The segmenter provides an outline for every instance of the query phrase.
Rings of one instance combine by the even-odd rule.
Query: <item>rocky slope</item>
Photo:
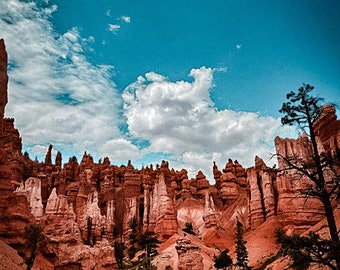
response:
[[[291,233],[302,233],[324,222],[323,207],[317,199],[300,196],[301,189],[311,184],[308,179],[302,178],[295,171],[284,171],[284,163],[278,159],[279,168],[268,168],[261,158],[255,157],[254,166],[246,169],[237,161],[229,160],[222,169],[212,163],[215,184],[211,184],[201,171],[194,179],[188,179],[186,170],[176,171],[170,168],[168,162],[162,161],[160,165],[146,167],[140,170],[135,169],[129,161],[126,166],[114,166],[107,157],[100,163],[95,163],[90,155],[85,152],[80,162],[75,158],[70,158],[68,162],[62,165],[62,154],[58,153],[55,160],[51,159],[53,146],[49,148],[44,162],[32,161],[27,154],[21,154],[21,138],[14,126],[14,119],[4,118],[4,112],[7,101],[7,56],[3,39],[0,44],[0,239],[18,250],[25,250],[23,235],[25,226],[34,223],[39,223],[50,240],[46,248],[37,260],[35,266],[38,270],[40,265],[49,265],[55,269],[113,269],[117,268],[113,253],[113,242],[117,239],[123,240],[129,247],[129,236],[131,232],[129,222],[134,216],[138,224],[138,231],[154,231],[161,242],[158,255],[153,262],[160,269],[211,269],[213,265],[213,256],[221,249],[228,248],[234,257],[233,251],[236,220],[241,221],[247,231],[246,236],[250,265],[258,267],[279,250],[274,240],[274,229],[280,227]],[[322,151],[335,155],[340,154],[340,121],[336,119],[335,109],[329,106],[317,125],[319,146]],[[301,136],[297,140],[276,138],[275,142],[277,154],[296,154],[306,159],[310,153],[310,146],[306,136]],[[187,223],[192,223],[194,235],[188,234],[183,231]],[[333,198],[333,208],[339,208],[339,195]],[[338,225],[340,220],[337,215]]]

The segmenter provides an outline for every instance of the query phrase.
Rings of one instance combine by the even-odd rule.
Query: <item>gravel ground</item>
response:
[[[17,270],[26,269],[26,265],[24,263],[22,258],[17,254],[16,250],[15,250],[7,245],[2,241],[0,239],[0,270]]]

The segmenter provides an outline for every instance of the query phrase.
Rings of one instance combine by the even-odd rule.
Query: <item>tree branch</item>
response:
[[[319,183],[318,178],[316,178],[314,173],[310,173],[302,167],[299,166],[290,161],[290,158],[288,158],[280,154],[277,154],[275,155],[283,159],[289,167],[278,171],[283,171],[292,170],[294,169],[305,175],[309,178],[316,184],[318,185]]]

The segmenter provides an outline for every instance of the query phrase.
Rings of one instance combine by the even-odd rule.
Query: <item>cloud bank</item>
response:
[[[124,110],[130,134],[134,137],[149,141],[150,145],[147,150],[153,152],[160,152],[171,153],[179,161],[187,165],[191,173],[196,173],[198,167],[210,175],[213,161],[223,165],[228,158],[238,159],[242,165],[253,166],[255,155],[259,155],[272,165],[273,161],[268,160],[274,151],[274,139],[277,134],[290,135],[291,129],[281,127],[280,120],[270,117],[259,117],[257,113],[237,112],[230,110],[217,111],[210,97],[210,92],[213,87],[213,69],[202,67],[198,69],[192,69],[189,75],[193,78],[193,82],[182,81],[170,82],[164,76],[151,72],[139,77],[137,81],[133,83],[123,91]]]
[[[85,150],[95,157],[109,156],[113,164],[120,165],[130,159],[137,166],[147,165],[146,160],[155,164],[161,162],[161,157],[167,156],[171,166],[177,169],[186,168],[193,178],[200,169],[212,180],[212,162],[216,161],[222,169],[228,158],[237,159],[243,166],[252,166],[256,154],[267,160],[274,149],[274,138],[277,134],[284,137],[293,135],[292,129],[281,127],[279,120],[271,117],[261,117],[255,113],[216,109],[210,94],[214,87],[213,83],[214,69],[207,67],[196,68],[191,70],[187,81],[169,81],[165,76],[152,71],[140,76],[121,93],[112,79],[114,67],[105,65],[93,65],[86,59],[86,53],[91,50],[91,44],[95,41],[93,36],[86,38],[81,36],[79,29],[73,28],[64,33],[57,33],[51,22],[51,17],[57,10],[57,6],[39,6],[34,3],[10,0],[0,2],[0,37],[5,39],[9,56],[9,103],[6,108],[6,116],[15,118],[15,123],[23,138],[24,149],[34,156],[41,157],[50,143],[67,156],[75,155],[80,157]],[[129,24],[131,18],[123,15],[122,20]],[[120,29],[112,25],[112,32]],[[126,130],[119,127],[126,126]]]
[[[33,2],[28,3],[12,0],[0,2],[0,18],[1,38],[4,38],[9,56],[9,103],[6,108],[6,116],[15,117],[16,125],[20,130],[25,148],[34,155],[41,156],[41,147],[47,147],[51,142],[56,148],[78,156],[85,150],[98,156],[102,156],[97,147],[113,140],[125,140],[117,127],[121,124],[120,110],[122,102],[112,78],[113,66],[95,66],[89,63],[84,55],[94,41],[94,37],[82,38],[77,28],[73,28],[62,34],[56,33],[50,21],[51,15],[57,10],[57,6],[39,7]],[[125,144],[132,148],[126,140]]]

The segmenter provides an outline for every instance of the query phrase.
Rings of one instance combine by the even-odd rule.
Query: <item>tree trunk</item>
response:
[[[323,204],[328,224],[328,226],[331,238],[335,245],[335,253],[339,253],[340,244],[339,237],[335,220],[333,210],[331,204],[330,196],[325,189],[322,195],[321,200]],[[340,254],[335,254],[337,269],[340,269]]]
[[[324,207],[325,213],[327,220],[330,234],[332,241],[339,243],[339,237],[333,211],[331,204],[329,195],[327,194],[325,195],[323,195],[321,199]]]

